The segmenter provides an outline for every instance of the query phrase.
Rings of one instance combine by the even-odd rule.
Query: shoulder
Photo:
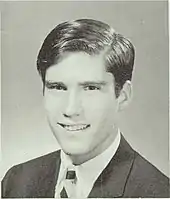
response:
[[[10,188],[18,190],[23,186],[33,184],[33,182],[39,181],[37,180],[41,178],[42,178],[43,175],[49,175],[50,172],[55,171],[57,164],[59,168],[60,160],[60,151],[56,151],[42,156],[28,161],[14,166],[8,170],[3,179],[1,184],[2,186],[2,194],[4,195],[12,189]]]
[[[147,160],[138,153],[136,151],[135,155],[136,153],[133,166],[133,170],[132,170],[135,175],[139,174],[142,178],[146,179],[147,176],[147,180],[152,181],[156,183],[163,183],[163,185],[167,184],[169,180],[167,176],[166,176],[159,170]],[[140,175],[138,171],[142,171],[140,173]]]
[[[166,197],[168,196],[169,188],[169,180],[167,176],[166,176],[148,161],[138,153],[136,151],[135,154],[133,165],[127,182],[127,188],[130,187],[131,187],[132,190],[137,190],[135,191],[144,195],[152,197]]]
[[[16,165],[9,169],[7,173],[11,173],[11,172],[15,171],[15,173],[22,170],[31,170],[31,171],[36,169],[36,170],[47,166],[48,165],[49,165],[55,161],[60,158],[60,151],[54,151],[56,152],[52,152],[48,154],[35,158],[20,164]]]
[[[141,169],[141,168],[145,169],[145,173],[146,171],[150,171],[148,172],[155,175],[158,175],[160,177],[164,177],[165,175],[159,171],[156,167],[147,160],[137,152],[135,152],[134,167],[134,169],[137,167]]]

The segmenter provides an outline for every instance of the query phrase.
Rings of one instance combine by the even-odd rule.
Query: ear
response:
[[[118,110],[121,111],[125,109],[129,104],[131,102],[132,96],[133,94],[131,81],[127,80],[124,84],[122,90],[120,92],[118,99]]]

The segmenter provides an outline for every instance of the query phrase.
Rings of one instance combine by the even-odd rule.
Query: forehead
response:
[[[80,52],[76,52],[78,53],[70,53],[64,56],[60,62],[48,68],[46,72],[46,80],[57,81],[73,81],[71,82],[78,81],[94,81],[107,80],[109,81],[113,79],[113,77],[111,73],[106,72],[103,56],[101,55],[95,55],[93,56],[86,53]]]

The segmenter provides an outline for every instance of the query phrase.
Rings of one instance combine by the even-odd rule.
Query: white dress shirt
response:
[[[60,198],[60,193],[63,187],[65,176],[67,169],[74,169],[76,173],[77,181],[75,187],[75,197],[77,198],[82,197],[87,198],[89,194],[92,189],[95,182],[99,176],[108,164],[116,152],[120,143],[120,132],[118,129],[118,132],[114,141],[105,151],[92,159],[82,164],[77,166],[73,165],[71,160],[68,155],[66,155],[61,149],[61,162],[59,174],[58,179],[55,190],[55,198]]]

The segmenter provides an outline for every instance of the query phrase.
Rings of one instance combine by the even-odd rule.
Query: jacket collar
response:
[[[96,181],[88,197],[91,198],[99,197],[102,198],[108,198],[119,197],[123,196],[124,191],[126,184],[127,179],[134,161],[134,156],[135,152],[134,151],[127,142],[121,134],[121,139],[119,147],[116,153],[110,162],[100,175]]]

